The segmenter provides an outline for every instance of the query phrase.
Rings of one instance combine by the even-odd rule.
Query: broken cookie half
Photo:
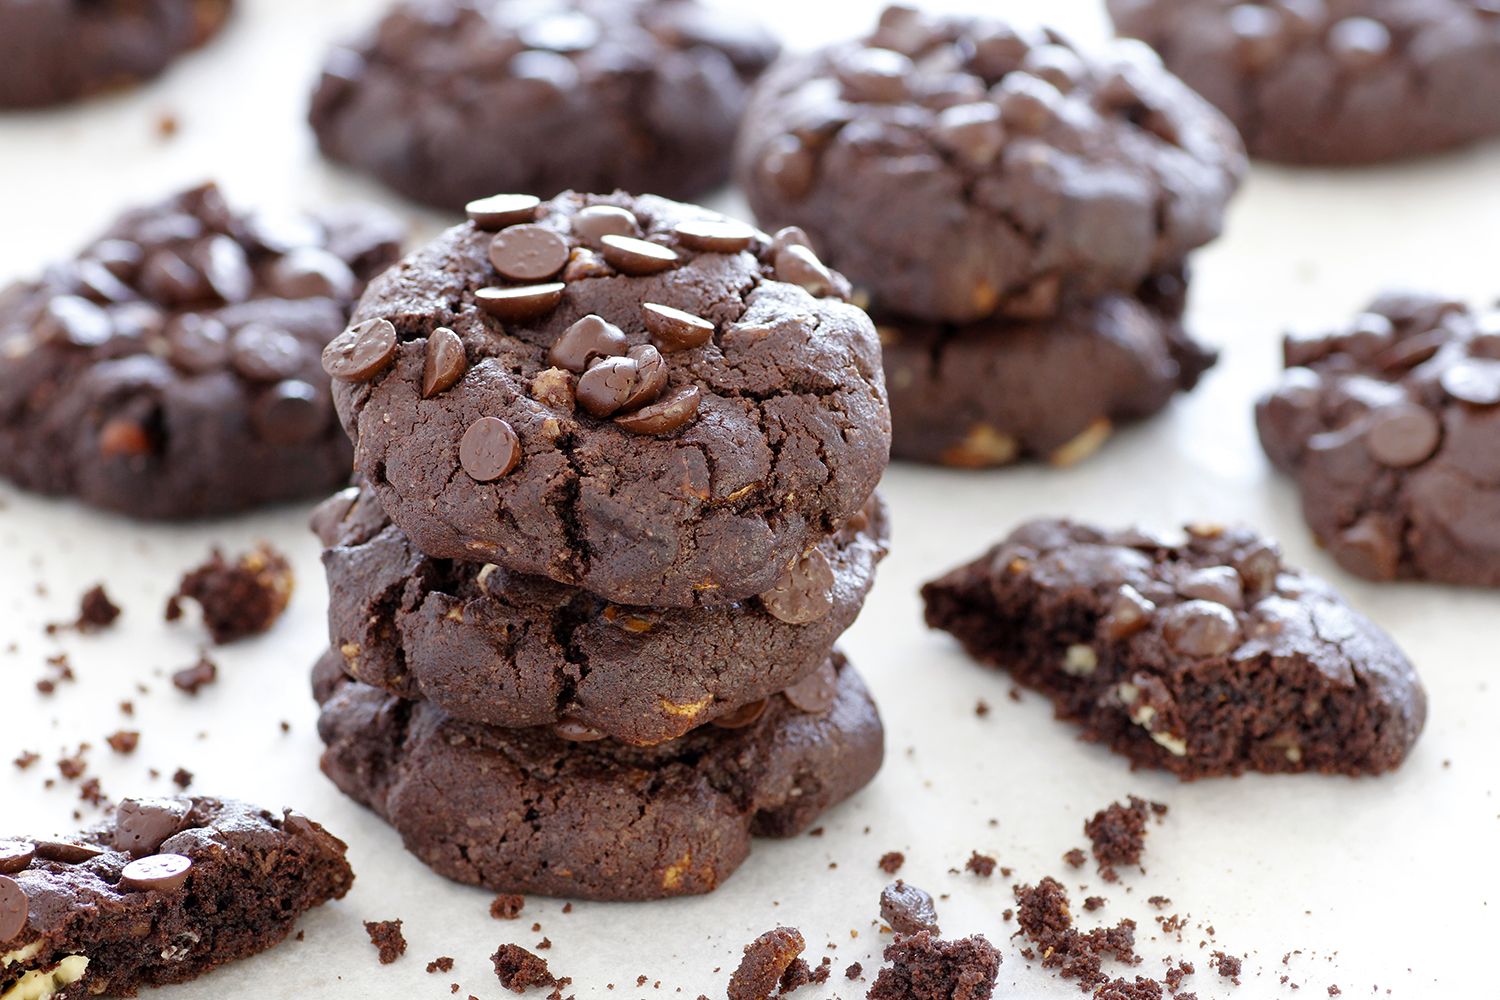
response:
[[[975,658],[1006,670],[1020,683],[1048,696],[1060,716],[1083,725],[1085,739],[1104,743],[1137,765],[1164,768],[1184,779],[1238,774],[1245,771],[1373,774],[1399,766],[1423,729],[1427,698],[1414,669],[1391,639],[1320,580],[1284,564],[1274,543],[1247,529],[1194,525],[1180,541],[1137,530],[1108,532],[1058,519],[1026,523],[984,555],[923,587],[927,623],[953,634]]]

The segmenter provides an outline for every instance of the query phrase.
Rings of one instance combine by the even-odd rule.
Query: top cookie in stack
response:
[[[707,892],[743,858],[749,834],[790,835],[869,780],[880,764],[882,735],[872,700],[833,644],[859,611],[886,543],[885,514],[874,491],[889,456],[890,423],[875,327],[795,230],[771,236],[703,209],[651,196],[565,194],[545,203],[526,195],[500,195],[470,204],[468,219],[378,278],[323,358],[363,485],[324,506],[316,520],[329,576],[333,651],[317,672],[327,773],[345,790],[392,821],[416,853],[441,873],[497,889],[616,899]],[[602,813],[649,811],[658,829],[634,847],[578,835],[575,813]],[[514,803],[532,795],[558,803],[554,813],[519,825]]]
[[[886,344],[899,456],[967,465],[999,464],[1032,453],[1067,461],[1083,449],[1068,445],[1098,422],[1141,415],[1163,405],[1176,388],[1190,386],[1213,359],[1181,332],[1187,254],[1219,234],[1225,206],[1246,168],[1242,146],[1227,120],[1174,77],[1140,43],[1116,43],[1096,52],[1077,47],[1055,31],[1018,27],[993,19],[930,16],[906,7],[890,7],[868,37],[782,60],[758,84],[739,139],[738,174],[759,219],[767,225],[798,226],[869,298]],[[1059,392],[1081,373],[1076,361],[1093,353],[1104,361],[1084,391]]]

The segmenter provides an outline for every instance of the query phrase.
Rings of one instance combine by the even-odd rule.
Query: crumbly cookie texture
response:
[[[130,997],[140,989],[191,980],[224,964],[263,951],[284,939],[303,912],[346,894],[353,881],[343,842],[303,815],[289,810],[277,813],[230,800],[181,796],[123,800],[114,818],[70,836],[0,840],[0,998],[20,1000],[91,996]]]
[[[1108,0],[1109,9],[1119,33],[1144,40],[1160,52],[1168,68],[1226,113],[1239,129],[1253,156],[1292,163],[1361,164],[1428,153],[1500,133],[1500,103],[1494,96],[1500,84],[1500,8],[1488,0],[1280,0],[1247,4],[1234,0]]]
[[[734,731],[708,725],[660,746],[642,748],[607,739],[575,743],[547,729],[502,729],[455,721],[430,704],[405,702],[347,678],[336,653],[330,653],[315,667],[314,690],[322,706],[323,771],[347,794],[372,808],[400,832],[409,850],[441,875],[501,892],[609,900],[644,900],[710,892],[734,871],[749,853],[751,836],[791,837],[808,828],[819,815],[869,783],[883,760],[883,731],[874,705],[858,676],[836,652],[821,685],[778,694],[757,721]]]
[[[1043,520],[1025,524],[989,552],[923,587],[928,624],[952,633],[973,656],[1050,697],[1060,716],[1081,724],[1085,739],[1104,743],[1136,765],[1163,768],[1185,779],[1259,771],[1373,774],[1394,769],[1405,759],[1426,721],[1426,696],[1414,669],[1390,638],[1317,579],[1284,564],[1275,545],[1247,529],[1194,525],[1180,542],[1136,530],[1108,532],[1065,521]]]
[[[927,15],[907,7],[890,7],[867,38],[780,61],[757,85],[739,140],[736,170],[756,217],[767,226],[800,225],[831,264],[843,271],[879,310],[930,321],[969,323],[993,316],[1029,320],[1054,315],[1065,301],[1132,289],[1150,275],[1167,270],[1220,232],[1225,206],[1246,168],[1240,140],[1224,117],[1165,70],[1150,49],[1133,41],[1085,51],[1053,31],[1012,26],[999,20]]]
[[[216,187],[206,185],[126,213],[74,259],[51,266],[39,280],[20,282],[0,292],[0,475],[38,492],[78,496],[88,503],[141,518],[174,519],[216,516],[325,493],[347,482],[351,450],[331,404],[319,353],[341,330],[367,279],[397,258],[402,229],[393,217],[375,208],[350,208],[315,218],[236,212]]]
[[[725,604],[772,592],[797,573],[803,556],[865,506],[888,460],[890,425],[878,341],[869,317],[843,299],[848,285],[822,265],[795,230],[771,236],[703,209],[651,196],[567,194],[546,203],[505,195],[472,207],[472,221],[451,230],[374,281],[347,330],[324,355],[339,412],[356,446],[355,465],[393,521],[419,550],[435,557],[487,562],[587,589],[613,602],[663,607]]]
[[[360,38],[331,52],[311,102],[310,120],[325,155],[369,173],[412,199],[451,209],[496,191],[522,191],[546,197],[567,189],[649,191],[672,197],[692,197],[719,186],[728,178],[733,139],[750,83],[777,56],[778,43],[747,11],[684,0],[553,0],[519,3],[503,0],[401,0]]]

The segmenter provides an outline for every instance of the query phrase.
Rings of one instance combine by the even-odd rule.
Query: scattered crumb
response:
[[[1242,964],[1241,959],[1221,951],[1213,951],[1209,960],[1209,966],[1215,969],[1220,977],[1232,981],[1237,987],[1240,983],[1239,977],[1242,970]]]
[[[140,738],[140,732],[134,731],[120,730],[106,737],[106,742],[114,752],[124,755],[132,754],[137,748]]]
[[[186,790],[190,787],[193,781],[194,777],[193,773],[180,767],[176,769],[171,777],[171,781],[181,789]]]
[[[1083,904],[1085,911],[1092,912],[1096,911],[1106,905],[1107,902],[1104,897],[1094,895],[1086,898]]]
[[[1062,857],[1065,863],[1074,868],[1081,868],[1086,862],[1087,856],[1083,850],[1075,847],[1066,852]]]
[[[165,614],[167,621],[176,621],[183,616],[183,600],[192,600],[200,605],[204,622],[214,642],[221,645],[267,631],[286,609],[294,587],[294,576],[286,557],[270,546],[262,542],[252,551],[240,556],[232,563],[225,560],[221,551],[215,547],[208,561],[184,575],[175,594],[169,600]]]
[[[502,944],[491,958],[498,978],[503,987],[515,993],[523,993],[531,988],[541,986],[556,986],[559,982],[550,972],[546,961],[516,944]]]
[[[1118,880],[1117,865],[1139,866],[1144,850],[1148,816],[1153,812],[1158,816],[1165,815],[1167,807],[1158,803],[1151,803],[1132,794],[1126,804],[1116,802],[1096,813],[1084,826],[1084,832],[1090,839],[1100,875],[1107,881],[1112,882]]]
[[[1102,972],[1102,962],[1107,956],[1126,964],[1136,964],[1140,960],[1134,951],[1135,922],[1126,918],[1111,928],[1097,928],[1084,933],[1074,928],[1066,890],[1054,879],[1046,877],[1035,886],[1016,886],[1014,892],[1019,905],[1018,922],[1021,930],[1039,954],[1042,966],[1057,969],[1061,976],[1079,980],[1081,988],[1094,989],[1109,980]]]
[[[964,868],[980,877],[988,878],[994,873],[997,863],[995,858],[973,851]]]
[[[19,770],[27,770],[42,758],[39,753],[31,751],[22,751],[13,761],[15,767]]]
[[[518,919],[523,909],[525,901],[524,896],[512,894],[500,894],[492,901],[489,913],[495,919],[511,920]]]
[[[878,867],[887,874],[894,874],[898,872],[904,864],[905,860],[904,854],[900,852],[892,851],[882,855],[878,862]]]
[[[869,1000],[987,1000],[992,995],[1001,962],[1000,954],[989,941],[980,935],[954,940],[940,940],[925,931],[899,937],[883,951],[885,963],[868,993]]]
[[[447,956],[441,956],[428,963],[426,967],[427,973],[432,974],[440,972],[446,973],[451,971],[454,966],[454,959]]]
[[[981,699],[976,702],[974,711],[976,716],[982,718],[988,716],[991,711],[991,706],[985,700]]]
[[[765,1000],[775,992],[783,976],[806,947],[804,937],[796,928],[778,927],[761,935],[745,947],[742,960],[730,979],[727,990],[728,1000]]]
[[[377,949],[380,963],[386,965],[393,963],[406,951],[407,943],[402,933],[402,921],[398,919],[385,921],[365,921],[364,926],[371,942]]]
[[[45,628],[46,634],[55,634],[65,629],[74,629],[82,633],[90,633],[100,631],[111,626],[121,615],[121,608],[112,601],[101,584],[88,589],[80,598],[79,613],[74,622],[48,624]]]
[[[196,696],[203,687],[215,682],[217,678],[217,665],[206,657],[200,656],[199,660],[191,666],[174,672],[171,679],[174,686],[189,695]]]
[[[847,980],[854,981],[860,979],[863,975],[863,967],[861,962],[853,962],[844,970],[844,975]]]

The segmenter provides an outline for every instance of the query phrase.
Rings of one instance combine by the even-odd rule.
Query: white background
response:
[[[1012,903],[1009,880],[949,874],[978,847],[1027,880],[1062,875],[1079,902],[1083,880],[1112,900],[1100,916],[1137,918],[1145,973],[1160,976],[1164,954],[1196,961],[1199,997],[1323,996],[1333,983],[1347,996],[1494,997],[1487,961],[1498,927],[1493,846],[1500,831],[1496,618],[1500,594],[1425,586],[1370,585],[1345,576],[1310,543],[1291,488],[1270,473],[1252,434],[1251,402],[1278,370],[1278,336],[1286,325],[1339,321],[1388,283],[1423,286],[1487,302],[1500,292],[1500,149],[1493,145],[1419,163],[1363,171],[1287,171],[1257,166],[1234,208],[1226,237],[1199,257],[1192,322],[1225,356],[1196,393],[1070,472],[1034,467],[980,474],[897,467],[886,478],[897,542],[863,616],[844,643],[880,699],[888,729],[888,764],[871,789],[826,818],[826,837],[760,845],[742,871],[711,897],[628,907],[531,899],[519,924],[490,920],[487,893],[443,882],[402,851],[397,836],[322,779],[306,672],[325,641],[321,571],[302,507],[215,525],[152,528],[0,489],[0,757],[37,749],[47,761],[24,774],[0,764],[0,833],[70,828],[76,787],[43,788],[61,748],[92,742],[91,768],[114,798],[166,789],[146,768],[194,770],[194,790],[301,808],[347,839],[360,880],[350,897],[305,919],[306,938],[161,995],[179,998],[266,995],[446,997],[450,981],[486,1000],[502,995],[486,958],[500,942],[555,942],[546,955],[579,997],[720,996],[743,942],[779,922],[803,928],[814,960],[831,953],[836,974],[821,996],[863,996],[838,974],[850,960],[876,966],[877,857],[894,848],[908,853],[903,876],[935,893],[947,933],[984,932],[1005,951],[998,997],[1078,996],[1076,989],[1026,965],[999,914]],[[1168,528],[1193,519],[1245,520],[1280,536],[1291,559],[1334,578],[1353,603],[1391,631],[1420,668],[1432,699],[1428,731],[1401,772],[1378,779],[1255,777],[1182,785],[1080,743],[1037,696],[1011,702],[1005,677],[974,666],[921,624],[916,585],[1038,513]],[[27,275],[91,237],[117,209],[214,175],[238,202],[277,206],[387,195],[319,161],[302,118],[322,49],[378,8],[374,0],[247,0],[223,38],[149,88],[62,111],[0,117],[0,278]],[[238,548],[265,537],[295,556],[300,583],[291,611],[269,636],[215,653],[222,676],[195,701],[172,689],[165,675],[194,661],[200,632],[162,624],[159,609],[179,574],[215,543]],[[1171,804],[1171,816],[1151,834],[1146,868],[1112,888],[1059,862],[1092,811],[1132,791]],[[864,29],[877,3],[768,0],[757,4],[796,47]],[[42,623],[69,617],[79,592],[101,578],[127,611],[119,627],[101,637],[44,639]],[[412,949],[398,965],[379,967],[359,921],[403,917]],[[1102,13],[1088,0],[1024,3],[1088,38],[1104,32]],[[1245,956],[1244,985],[1233,991],[1207,969],[1203,925],[1213,925],[1217,947]],[[33,691],[45,654],[67,649],[80,679],[46,700]],[[1157,940],[1145,898],[1159,893],[1192,918],[1183,942]],[[102,738],[125,723],[145,733],[134,757],[115,758]],[[179,136],[164,142],[155,124],[168,111],[182,120]],[[423,972],[438,954],[457,958],[452,976]],[[138,706],[134,723],[114,709],[127,696]],[[425,234],[444,220],[412,212]],[[974,716],[976,699],[994,706],[987,719]]]

